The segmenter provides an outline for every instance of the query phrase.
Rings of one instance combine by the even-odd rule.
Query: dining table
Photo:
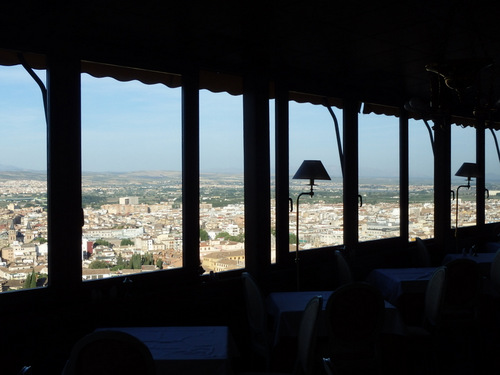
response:
[[[424,294],[428,283],[437,267],[410,267],[408,268],[387,268],[373,269],[367,276],[366,281],[379,289],[385,299],[395,305],[397,305],[400,297],[405,294]]]
[[[367,276],[366,281],[380,290],[385,300],[396,306],[406,324],[413,325],[421,324],[423,317],[425,302],[425,293],[428,283],[437,267],[409,267],[405,268],[385,268],[373,269]]]
[[[232,374],[231,358],[235,355],[236,350],[227,326],[156,326],[154,327],[114,327],[98,328],[102,330],[116,330],[130,334],[143,342],[151,352],[155,365],[157,374],[177,374],[228,375]]]
[[[450,262],[457,259],[469,259],[477,263],[480,276],[485,277],[489,277],[491,265],[496,254],[496,252],[477,252],[479,253],[469,254],[468,253],[462,254],[452,253],[448,254],[443,257],[442,264],[445,265]]]
[[[486,244],[484,246],[483,252],[494,253],[496,253],[499,249],[500,251],[500,242],[498,241],[489,241],[491,242],[486,242]]]
[[[272,322],[274,336],[273,341],[275,346],[284,337],[297,337],[303,312],[310,299],[315,296],[322,296],[323,300],[323,304],[318,319],[318,336],[327,336],[326,321],[326,313],[325,313],[327,301],[334,291],[326,290],[328,291],[301,291],[273,292],[269,294],[266,300],[267,310]],[[382,332],[400,335],[406,334],[406,327],[399,314],[397,308],[388,301],[384,301],[386,314],[383,327]]]

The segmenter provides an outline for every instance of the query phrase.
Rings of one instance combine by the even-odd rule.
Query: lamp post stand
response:
[[[299,260],[300,262],[299,253],[299,200],[302,195],[309,195],[312,197],[314,196],[313,185],[313,181],[311,181],[310,190],[309,192],[303,192],[298,195],[296,205],[297,209],[296,210],[296,255],[295,259],[296,267],[297,289],[297,291],[300,291],[300,273]]]

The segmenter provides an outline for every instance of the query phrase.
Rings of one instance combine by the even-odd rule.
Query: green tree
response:
[[[231,235],[227,232],[221,232],[215,237],[218,238],[222,238],[229,241],[240,242],[244,242],[244,234],[238,234],[237,236],[233,236]]]
[[[203,229],[200,229],[200,240],[203,241],[208,241],[210,237],[209,236],[207,231]]]
[[[113,244],[103,239],[99,239],[95,241],[94,246],[102,246],[113,247]]]
[[[131,269],[141,269],[142,264],[142,260],[140,254],[133,254],[131,258],[130,265]]]
[[[23,289],[29,289],[30,287],[32,276],[32,274],[27,274],[26,278],[23,284]]]
[[[118,254],[117,259],[116,269],[118,270],[122,269],[126,267],[126,262],[123,258],[121,254]]]
[[[163,261],[161,258],[159,258],[156,263],[156,266],[160,269],[162,269]]]
[[[142,265],[153,265],[154,263],[154,261],[152,256],[149,252],[143,257],[142,258]]]
[[[23,285],[23,289],[29,289],[36,288],[37,276],[34,270],[29,275],[28,273]]]
[[[230,237],[229,233],[227,232],[221,232],[217,234],[216,237],[217,238],[222,238],[226,239],[226,238]]]
[[[134,242],[130,239],[122,239],[120,243],[120,246],[127,246],[134,245]]]
[[[293,233],[289,233],[289,244],[296,244],[297,240],[296,234]]]
[[[109,264],[104,261],[100,260],[94,260],[89,264],[89,268],[92,269],[96,269],[109,268]]]
[[[240,233],[236,236],[229,236],[224,239],[235,242],[244,242],[244,235]]]

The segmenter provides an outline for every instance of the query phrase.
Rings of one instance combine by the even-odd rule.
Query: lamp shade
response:
[[[476,163],[464,162],[457,172],[456,172],[455,176],[467,177],[469,179],[475,177],[479,177],[480,175],[478,168]]]
[[[331,180],[331,179],[323,165],[320,160],[304,160],[303,162],[293,177],[293,179],[305,179],[316,180],[314,179],[323,180]]]

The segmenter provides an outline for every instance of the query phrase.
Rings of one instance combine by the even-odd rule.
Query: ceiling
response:
[[[0,47],[7,50],[42,53],[54,48],[78,51],[82,60],[94,61],[180,74],[187,69],[200,69],[213,74],[205,86],[238,94],[242,75],[251,72],[267,75],[270,80],[283,79],[287,81],[291,91],[314,94],[318,97],[350,98],[369,104],[366,108],[379,113],[395,113],[411,100],[412,116],[431,119],[450,113],[455,123],[471,125],[475,116],[483,116],[492,128],[500,118],[495,104],[500,98],[500,25],[498,21],[500,3],[482,0],[468,1],[395,1],[383,0],[371,2],[352,0],[340,2],[329,0],[248,2],[224,0],[199,1],[91,1],[53,2],[50,6],[40,1],[4,0],[0,28]],[[9,63],[4,57],[0,63]],[[444,76],[451,87],[446,86]]]

